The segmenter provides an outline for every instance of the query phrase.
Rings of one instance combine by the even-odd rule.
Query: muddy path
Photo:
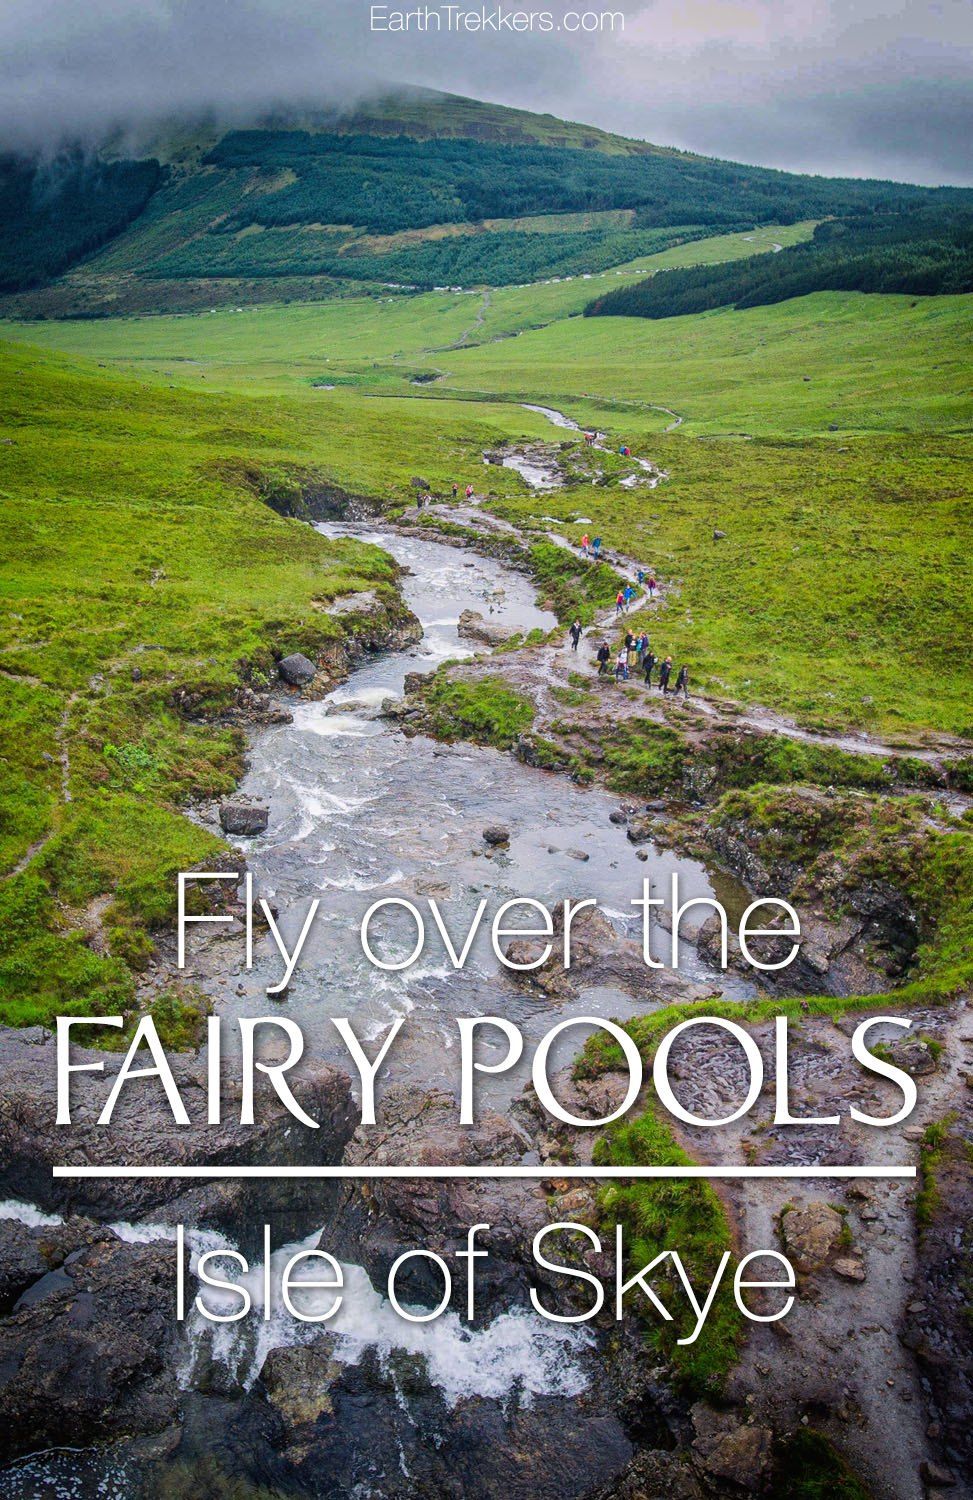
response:
[[[973,744],[953,736],[928,732],[893,742],[863,731],[828,732],[806,728],[787,715],[763,706],[703,695],[691,681],[689,702],[662,695],[657,688],[643,689],[641,675],[634,671],[630,684],[640,689],[637,700],[618,701],[616,707],[623,716],[645,716],[666,724],[674,714],[686,731],[718,732],[736,727],[889,762],[905,754],[942,770],[953,761],[973,754]],[[593,671],[598,644],[607,639],[612,648],[612,662],[630,616],[649,614],[648,632],[652,643],[652,617],[662,612],[674,588],[679,587],[661,575],[652,594],[638,582],[638,573],[647,571],[647,563],[603,545],[599,556],[635,589],[635,598],[619,614],[613,606],[602,610],[585,630],[576,653],[565,636],[524,654],[518,664],[520,681],[532,680],[538,687],[564,679],[566,662]],[[488,541],[499,536],[525,546],[524,536],[515,525],[485,510],[486,496],[474,496],[471,504],[434,503],[415,519],[420,526],[439,521],[461,525]],[[561,488],[556,455],[544,455],[540,444],[505,453],[503,466],[515,469],[536,495]],[[548,541],[580,558],[580,547],[561,531],[547,530],[542,533]],[[669,476],[646,460],[633,456],[633,465],[647,464],[652,471],[649,486],[664,482]],[[571,526],[578,537],[594,528],[584,517]],[[533,407],[558,420],[556,425],[571,425],[559,412]],[[597,438],[594,447],[604,447]],[[635,467],[633,477],[643,472]]]
[[[916,1182],[864,1183],[825,1179],[814,1182],[755,1180],[719,1185],[739,1245],[788,1249],[787,1213],[833,1221],[832,1240],[802,1266],[797,1306],[786,1324],[751,1329],[728,1392],[753,1421],[782,1432],[806,1421],[825,1433],[867,1479],[879,1500],[923,1500],[923,1468],[936,1463],[929,1390],[916,1360],[903,1341],[910,1309],[921,1306],[915,1214]],[[906,1125],[884,1132],[851,1122],[847,1105],[862,1107],[861,1075],[848,1058],[853,1019],[811,1018],[795,1027],[792,1054],[795,1112],[808,1117],[842,1105],[840,1129],[774,1130],[771,1110],[719,1131],[682,1129],[680,1140],[694,1160],[727,1167],[742,1162],[819,1167],[831,1164],[916,1165],[923,1128],[946,1116],[965,1081],[972,1041],[968,1007],[961,1001],[947,1008],[910,1012],[916,1031],[935,1040],[938,1062],[924,1054],[919,1107]],[[562,695],[579,670],[593,671],[596,641],[618,625],[612,609],[585,636],[577,653],[560,637],[529,649],[479,657],[480,669],[502,675],[532,697],[542,733],[564,712]],[[740,1057],[715,1028],[681,1059],[679,1101],[703,1117],[718,1118],[731,1110],[742,1088]],[[474,505],[442,508],[442,514],[491,536],[510,537],[516,529]],[[657,718],[691,733],[698,706],[673,703],[654,693]],[[611,721],[628,711],[645,716],[648,693],[625,699],[605,684]],[[757,1031],[772,1076],[770,1026]],[[635,569],[631,559],[611,558],[620,571]],[[890,1026],[884,1041],[893,1045],[902,1035]],[[862,741],[846,737],[845,743],[860,753]],[[869,753],[895,753],[869,743]],[[881,1090],[870,1098],[893,1098]]]

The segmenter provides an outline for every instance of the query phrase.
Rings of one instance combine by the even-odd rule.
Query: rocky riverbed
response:
[[[312,1058],[294,1088],[321,1130],[303,1131],[265,1089],[255,1129],[206,1125],[206,1080],[198,1057],[180,1058],[176,1074],[195,1124],[177,1130],[160,1091],[129,1095],[110,1130],[95,1123],[119,1057],[79,1052],[108,1071],[73,1076],[76,1125],[69,1136],[55,1125],[53,1042],[41,1032],[5,1034],[0,1102],[0,1411],[5,1415],[0,1496],[313,1495],[586,1497],[590,1500],[783,1494],[793,1446],[809,1428],[885,1500],[960,1492],[969,1453],[969,1136],[973,1035],[965,1002],[913,1008],[915,1042],[890,1029],[885,1045],[922,1089],[915,1119],[876,1138],[861,1126],[776,1131],[768,1106],[726,1130],[682,1129],[679,1141],[696,1161],[794,1165],[919,1162],[919,1186],[751,1181],[720,1188],[734,1244],[784,1248],[799,1271],[798,1304],[787,1322],[753,1330],[723,1389],[690,1393],[675,1380],[637,1318],[579,1326],[543,1322],[528,1310],[528,1284],[539,1284],[564,1315],[577,1308],[562,1282],[538,1283],[529,1242],[545,1222],[601,1222],[596,1190],[558,1170],[592,1161],[591,1132],[551,1126],[520,1069],[488,1082],[476,1128],[458,1127],[452,1021],[457,1014],[503,1013],[533,1042],[559,1013],[628,1019],[714,995],[744,1003],[757,993],[745,965],[720,971],[712,926],[697,927],[678,974],[646,969],[630,904],[644,878],[679,875],[685,895],[718,896],[737,914],[752,890],[794,893],[814,932],[808,964],[780,994],[877,992],[905,974],[920,933],[890,889],[861,871],[838,916],[825,857],[771,847],[746,807],[717,826],[697,814],[716,787],[705,749],[722,731],[694,708],[669,709],[690,746],[677,794],[637,799],[549,769],[543,746],[561,745],[563,769],[606,734],[606,713],[637,716],[634,698],[578,704],[570,733],[558,732],[577,662],[559,643],[487,656],[510,635],[552,629],[526,577],[498,561],[511,539],[488,523],[476,549],[358,526],[356,533],[390,546],[402,566],[406,600],[423,633],[404,614],[376,629],[366,600],[351,603],[346,652],[272,694],[240,699],[252,729],[248,770],[235,805],[267,812],[230,835],[291,942],[312,894],[325,911],[282,1003],[267,1000],[280,965],[265,929],[247,971],[239,920],[192,945],[191,972],[226,1018],[266,1014],[276,1002],[303,1027]],[[468,920],[480,899],[598,897],[600,912],[578,927],[575,966],[512,976],[479,944],[461,975],[436,951],[404,975],[370,970],[353,940],[364,908],[382,894],[438,898]],[[345,1266],[348,1306],[322,1330],[263,1307],[259,1274],[248,1280],[258,1317],[234,1325],[173,1318],[175,1224],[185,1223],[193,1268],[207,1250],[259,1255],[264,1223],[271,1224],[276,1264],[302,1248],[325,1248]],[[52,1179],[52,1165],[114,1162],[294,1165],[540,1164],[545,1174],[524,1182],[203,1182]],[[513,752],[428,738],[421,679],[446,660],[466,657],[469,679],[498,674],[532,700],[538,716]],[[474,1326],[465,1325],[460,1295],[434,1324],[405,1324],[380,1293],[392,1262],[418,1243],[451,1257],[475,1222],[491,1224],[491,1262]],[[796,1016],[793,1028],[793,1106],[810,1115],[860,1098],[861,1074],[848,1061],[850,1014]],[[329,1021],[348,1013],[371,1046],[398,1017],[409,1036],[372,1128],[358,1127],[352,1084]],[[685,1106],[718,1118],[740,1092],[740,1057],[719,1029],[696,1028],[675,1060]],[[605,1114],[622,1083],[611,1071],[575,1077],[567,1050],[557,1088],[576,1113]],[[440,1301],[435,1280],[421,1264],[403,1281],[403,1299],[420,1310]],[[578,1262],[611,1284],[610,1255]],[[770,1022],[754,1031],[770,1062]],[[362,665],[337,687],[352,652]],[[220,807],[199,812],[216,828]]]

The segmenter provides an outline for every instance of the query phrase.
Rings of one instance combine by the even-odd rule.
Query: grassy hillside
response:
[[[811,241],[787,248],[778,260],[755,256],[732,265],[696,266],[599,296],[585,309],[588,315],[664,318],[733,305],[738,309],[772,304],[824,290],[943,295],[973,291],[973,213],[924,208],[914,212],[824,221],[816,226]]]
[[[136,973],[151,955],[151,931],[173,915],[175,871],[217,853],[218,843],[179,811],[190,797],[228,792],[240,771],[244,737],[226,716],[240,682],[258,685],[273,673],[273,652],[322,648],[342,637],[326,606],[341,593],[371,587],[394,609],[393,569],[384,553],[353,543],[328,543],[299,522],[282,520],[252,495],[256,475],[289,474],[315,462],[318,447],[293,417],[275,406],[137,386],[113,374],[8,345],[0,353],[0,502],[3,512],[4,579],[0,615],[0,689],[4,701],[0,757],[0,1021],[48,1021],[53,1013],[131,1008]]]
[[[120,178],[151,170],[155,190],[88,236],[64,236],[53,259],[43,233],[50,182],[46,166],[0,162],[0,186],[29,174],[34,187],[19,199],[16,242],[8,246],[7,288],[24,290],[68,268],[69,280],[14,304],[21,313],[50,316],[193,308],[224,301],[232,281],[242,302],[260,299],[262,281],[279,297],[340,295],[343,287],[504,286],[559,276],[590,274],[717,234],[838,216],[887,214],[926,205],[970,207],[973,193],[958,189],[926,189],[884,182],[813,177],[695,156],[540,116],[427,91],[407,90],[347,115],[301,112],[225,132],[212,122],[177,121],[144,147],[144,163],[106,160],[97,170]],[[105,195],[92,180],[74,216],[92,217]]]
[[[603,425],[610,412],[616,426],[624,414],[633,432],[661,422],[646,404],[663,404],[681,415],[693,433],[817,435],[825,433],[968,430],[971,413],[968,336],[970,297],[910,298],[823,293],[745,312],[726,310],[657,322],[638,319],[573,319],[525,333],[514,342],[452,351],[447,359],[449,388],[536,401],[544,391],[549,405],[564,406],[577,417]]]
[[[573,318],[582,287],[572,281],[539,289],[550,301],[514,288],[478,297],[444,296],[255,309],[239,314],[23,326],[15,334],[115,364],[161,390],[267,392],[271,409],[320,446],[327,475],[346,488],[400,501],[418,471],[441,493],[472,476],[502,513],[528,526],[558,516],[565,536],[576,538],[570,517],[588,515],[607,541],[679,581],[655,624],[660,644],[691,663],[696,686],[786,710],[812,725],[857,725],[908,734],[918,729],[970,731],[968,666],[956,645],[970,636],[973,582],[962,540],[970,527],[968,298],[925,300],[829,295],[738,313],[730,311],[657,323]],[[565,491],[536,497],[507,469],[483,470],[480,453],[505,439],[575,440],[517,404],[522,401],[559,406],[662,465],[671,477],[654,491],[621,487],[633,466],[614,454],[572,452],[573,482]],[[435,385],[412,385],[416,371],[445,371]],[[543,315],[549,326],[493,341]],[[675,411],[686,417],[679,430],[664,435]]]

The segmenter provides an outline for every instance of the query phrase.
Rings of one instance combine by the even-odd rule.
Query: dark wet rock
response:
[[[707,1480],[730,1487],[724,1493],[754,1496],[765,1491],[770,1478],[772,1458],[773,1434],[770,1428],[743,1422],[739,1413],[717,1411],[702,1402],[692,1408],[692,1420],[696,1435],[692,1444],[695,1462]]]
[[[156,1432],[175,1420],[180,1396],[175,1373],[175,1346],[178,1326],[173,1315],[175,1264],[171,1246],[129,1245],[111,1235],[65,1263],[57,1286],[0,1323],[0,1460],[7,1461],[22,1452],[63,1444],[74,1446]]]
[[[370,714],[374,711],[374,705],[360,700],[340,700],[331,702],[326,706],[324,711],[326,716],[337,716],[349,714],[361,715]]]
[[[345,1367],[334,1358],[334,1338],[325,1333],[312,1344],[274,1349],[268,1356],[260,1373],[261,1386],[267,1400],[279,1418],[286,1433],[284,1452],[289,1462],[297,1464],[310,1454],[317,1439],[318,1424],[322,1418],[334,1419],[334,1389]]]
[[[514,633],[510,627],[488,619],[478,612],[467,609],[460,614],[457,631],[461,638],[470,639],[491,647],[502,644],[509,640]]]
[[[743,794],[706,830],[706,841],[721,862],[756,895],[789,899],[799,913],[802,933],[799,954],[786,968],[761,976],[767,988],[788,993],[848,995],[882,993],[905,972],[919,941],[920,925],[914,902],[902,891],[871,873],[866,853],[858,864],[835,852],[858,825],[868,839],[867,803],[856,797],[836,797],[818,788],[796,787],[775,791],[772,803],[761,816]],[[792,939],[760,940],[759,957],[777,962],[788,955]],[[701,930],[701,951],[710,962],[718,951],[719,925],[714,917]],[[730,964],[743,970],[747,967],[731,932]]]
[[[267,830],[269,819],[269,810],[265,807],[241,801],[224,802],[219,809],[219,820],[224,833],[240,836],[252,836],[262,833]]]
[[[485,843],[492,847],[503,847],[509,844],[510,838],[510,830],[504,826],[497,825],[483,828],[482,837]]]
[[[714,1491],[708,1487],[704,1490],[697,1475],[692,1471],[686,1454],[651,1449],[639,1451],[622,1472],[589,1496],[585,1500],[664,1500],[708,1500]]]
[[[479,1222],[492,1226],[481,1235],[480,1246],[490,1251],[489,1261],[480,1262],[477,1311],[478,1317],[526,1299],[533,1236],[548,1220],[546,1198],[541,1182],[492,1180],[434,1180],[403,1178],[344,1184],[330,1223],[325,1227],[320,1244],[341,1259],[362,1264],[376,1285],[384,1285],[392,1264],[403,1252],[421,1246],[443,1256],[451,1265],[454,1251],[466,1248],[468,1227]],[[457,1101],[446,1091],[394,1083],[386,1090],[374,1127],[359,1126],[343,1158],[348,1165],[470,1165],[519,1161],[530,1144],[521,1129],[509,1119],[489,1111],[482,1112],[475,1127],[459,1127]],[[416,1258],[396,1277],[399,1300],[435,1307],[443,1294],[442,1274],[428,1259]],[[453,1276],[454,1305],[465,1310],[465,1278]]]
[[[395,721],[405,721],[416,716],[417,711],[406,699],[389,697],[383,700],[379,712],[379,718]]]
[[[244,724],[260,727],[291,723],[294,716],[290,711],[274,701],[269,693],[255,691],[247,685],[241,685],[236,691],[234,697],[235,720]]]
[[[111,1231],[88,1220],[74,1219],[62,1224],[33,1226],[11,1219],[0,1221],[0,1316],[5,1316],[11,1312],[21,1297],[51,1273],[62,1267],[69,1256],[100,1239],[112,1239]]]
[[[573,1397],[537,1396],[529,1403],[514,1395],[504,1400],[472,1394],[452,1405],[430,1380],[424,1359],[398,1351],[383,1359],[371,1349],[356,1363],[333,1373],[326,1340],[319,1351],[316,1344],[296,1360],[297,1397],[292,1396],[272,1355],[269,1386],[262,1378],[248,1405],[273,1412],[276,1450],[289,1464],[289,1484],[314,1497],[370,1493],[388,1500],[579,1500],[625,1467],[633,1448],[610,1407],[610,1396],[593,1367],[589,1389]],[[325,1392],[316,1392],[312,1371],[320,1370]]]
[[[973,1283],[973,1175],[970,1171],[970,1143],[973,1139],[973,1102],[967,1089],[954,1096],[954,1114],[945,1140],[938,1150],[933,1172],[936,1190],[928,1220],[919,1239],[916,1285],[923,1293],[907,1305],[902,1341],[914,1353],[929,1394],[929,1412],[934,1432],[931,1448],[937,1459],[936,1467],[955,1474],[973,1475],[973,1323],[970,1318],[970,1288]],[[930,1488],[947,1488],[940,1479]]]
[[[933,1462],[925,1461],[920,1465],[920,1473],[924,1484],[931,1489],[952,1489],[956,1486],[957,1480],[953,1471]]]
[[[301,653],[294,653],[278,661],[278,672],[284,682],[292,686],[304,686],[313,681],[317,672],[315,664],[307,657]]]
[[[223,1124],[208,1126],[205,1062],[191,1054],[168,1054],[173,1074],[191,1123],[189,1129],[176,1125],[158,1078],[133,1079],[123,1089],[109,1125],[96,1124],[123,1055],[72,1047],[72,1062],[97,1064],[105,1071],[75,1073],[71,1079],[71,1128],[56,1126],[56,1043],[45,1033],[4,1029],[0,1034],[4,1065],[0,1080],[0,1192],[62,1212],[81,1213],[103,1220],[146,1217],[165,1204],[170,1219],[178,1208],[188,1222],[217,1223],[239,1220],[251,1198],[258,1215],[303,1200],[311,1211],[316,1200],[308,1185],[267,1182],[210,1183],[187,1190],[180,1180],[127,1179],[54,1180],[53,1164],[88,1165],[101,1163],[164,1164],[308,1163],[337,1161],[354,1127],[354,1109],[349,1076],[324,1063],[302,1062],[289,1075],[296,1099],[321,1128],[310,1131],[287,1112],[264,1074],[258,1074],[254,1126],[240,1126],[237,1084],[231,1076],[223,1082]]]

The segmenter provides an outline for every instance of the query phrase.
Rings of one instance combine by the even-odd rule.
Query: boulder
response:
[[[835,1260],[832,1267],[833,1272],[841,1278],[855,1282],[862,1282],[867,1278],[862,1260],[849,1256],[847,1257],[840,1257]]]
[[[287,1351],[279,1363],[275,1353],[248,1402],[275,1418],[275,1446],[289,1465],[274,1487],[275,1493],[327,1496],[375,1495],[387,1500],[464,1496],[471,1500],[578,1500],[622,1470],[632,1455],[632,1444],[611,1408],[611,1393],[590,1360],[588,1388],[579,1395],[522,1395],[514,1389],[502,1395],[469,1392],[452,1399],[432,1380],[426,1359],[398,1348],[383,1353],[371,1347],[335,1372],[330,1362],[327,1341],[316,1341],[303,1351]],[[246,1478],[266,1484],[266,1466],[251,1463]],[[295,1392],[286,1385],[289,1375],[295,1381]]]
[[[769,1482],[772,1458],[773,1434],[768,1427],[741,1422],[740,1413],[716,1411],[703,1403],[696,1403],[691,1413],[695,1435],[692,1446],[695,1461],[708,1480],[720,1485],[720,1493],[739,1493],[752,1497],[762,1492]]]
[[[317,669],[314,663],[301,653],[294,653],[280,660],[278,664],[278,672],[282,680],[290,686],[304,686],[311,682],[316,675]]]
[[[219,820],[224,833],[240,836],[254,836],[267,830],[269,819],[269,809],[242,801],[233,801],[221,804],[219,811]]]
[[[0,1323],[0,1462],[7,1462],[24,1452],[61,1445],[74,1446],[154,1433],[175,1422],[180,1402],[175,1358],[178,1326],[173,1316],[175,1268],[172,1246],[128,1244],[111,1235],[68,1261],[34,1300]]]
[[[496,646],[504,643],[510,639],[514,632],[511,628],[487,619],[478,612],[467,609],[460,614],[457,630],[460,637],[473,640],[489,646]]]
[[[616,933],[609,920],[598,907],[584,909],[573,916],[571,926],[571,967],[565,970],[563,960],[564,907],[558,906],[553,913],[554,944],[550,957],[538,968],[511,972],[513,980],[540,991],[554,1002],[576,996],[582,989],[595,985],[613,986],[638,999],[650,998],[667,1004],[700,999],[712,991],[685,978],[675,969],[652,969],[645,964],[640,943]],[[539,957],[548,940],[516,939],[506,948],[506,958],[518,964],[530,963]],[[568,849],[563,852],[573,859],[584,861],[588,858],[584,851]]]
[[[98,1239],[111,1239],[111,1231],[83,1218],[51,1225],[29,1225],[14,1219],[0,1221],[0,1316],[5,1316],[13,1310],[21,1297],[50,1273],[61,1268],[70,1255]]]
[[[311,1344],[276,1348],[268,1355],[260,1372],[260,1384],[266,1399],[280,1420],[286,1433],[284,1452],[290,1464],[300,1464],[314,1448],[318,1420],[334,1418],[334,1388],[344,1368],[334,1357],[335,1336],[325,1333]]]
[[[492,847],[502,847],[508,845],[510,840],[510,830],[503,826],[497,825],[484,828],[481,835],[485,843]]]
[[[845,1223],[843,1216],[824,1202],[816,1201],[804,1207],[794,1208],[783,1214],[781,1221],[781,1234],[787,1256],[798,1271],[806,1274],[818,1270],[829,1261],[844,1239]]]

